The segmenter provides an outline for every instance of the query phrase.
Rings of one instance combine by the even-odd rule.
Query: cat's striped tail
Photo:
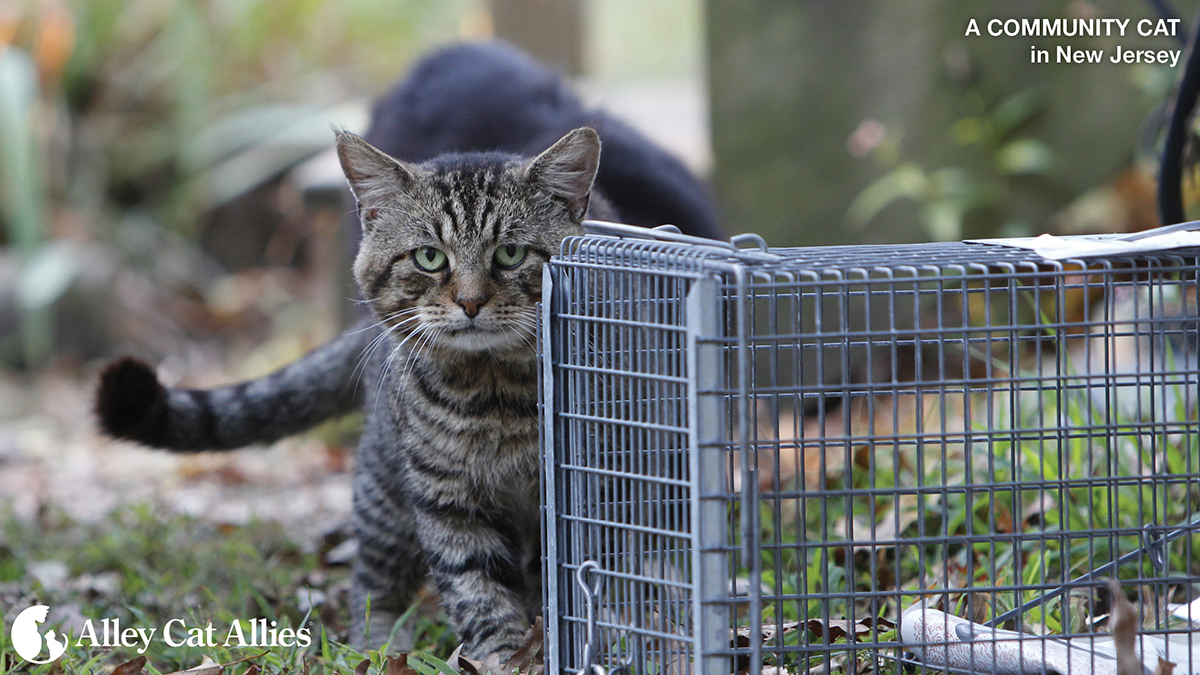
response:
[[[356,327],[268,376],[211,390],[169,389],[163,386],[150,366],[133,358],[122,358],[108,365],[101,374],[94,407],[102,431],[113,437],[171,450],[204,450],[231,449],[259,442],[270,442],[306,430],[327,419],[351,412],[362,400],[363,390],[373,387],[366,381],[359,383],[355,375],[366,350],[379,331]]]

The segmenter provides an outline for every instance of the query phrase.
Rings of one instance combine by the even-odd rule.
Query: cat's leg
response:
[[[520,647],[530,624],[526,603],[530,592],[527,572],[522,564],[520,537],[511,524],[497,522],[474,507],[458,503],[423,504],[419,502],[413,506],[431,574],[436,584],[446,611],[463,645],[464,656],[482,660],[495,653],[502,665]]]
[[[400,486],[399,472],[378,467],[381,447],[369,447],[371,433],[364,438],[356,460],[354,491],[354,507],[359,548],[353,571],[351,602],[351,644],[360,649],[380,647],[391,637],[395,622],[410,606],[427,577],[413,514],[405,503]],[[405,625],[397,631],[391,646],[393,651],[408,651],[414,646],[411,628]]]

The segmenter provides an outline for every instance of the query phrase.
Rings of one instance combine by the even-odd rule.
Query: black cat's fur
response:
[[[388,154],[404,161],[421,162],[449,152],[498,151],[534,157],[572,129],[589,125],[598,131],[603,144],[603,156],[595,184],[595,189],[615,206],[621,222],[648,227],[671,223],[687,234],[724,240],[716,209],[704,185],[679,161],[628,124],[601,111],[586,108],[558,72],[546,68],[521,51],[502,42],[447,46],[420,61],[405,78],[377,103],[365,139]]]

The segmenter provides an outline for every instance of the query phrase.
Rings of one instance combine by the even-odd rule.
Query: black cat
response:
[[[541,65],[526,54],[503,42],[447,46],[420,61],[407,76],[377,103],[365,139],[388,154],[405,161],[422,162],[450,152],[498,151],[533,157],[573,129],[587,125],[599,131],[603,150],[595,187],[615,208],[619,221],[649,227],[667,223],[676,225],[686,234],[724,240],[715,207],[705,187],[679,161],[626,123],[600,111],[586,108],[560,74]]]

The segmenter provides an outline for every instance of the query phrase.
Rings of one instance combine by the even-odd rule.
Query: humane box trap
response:
[[[547,672],[661,673],[896,673],[914,668],[987,673],[1116,673],[1112,617],[1134,614],[1134,652],[1154,672],[1160,654],[1181,673],[1200,672],[1200,602],[1200,560],[1193,552],[1200,539],[1200,280],[1200,250],[1188,249],[1053,261],[1024,249],[975,243],[773,249],[705,244],[668,234],[637,237],[620,228],[569,240],[546,270],[542,326],[544,404]]]

